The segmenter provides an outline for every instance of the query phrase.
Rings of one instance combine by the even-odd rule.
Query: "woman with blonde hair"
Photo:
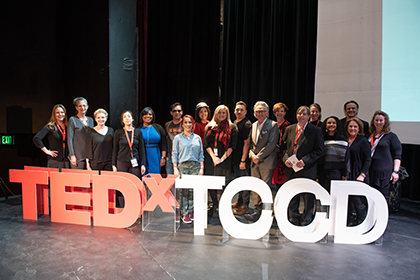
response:
[[[47,167],[56,168],[69,168],[69,163],[67,158],[68,152],[66,145],[66,129],[68,121],[65,107],[61,104],[56,104],[53,108],[49,122],[34,136],[33,141],[35,145],[45,153],[48,157]],[[46,148],[42,141],[46,136],[49,144],[49,149]]]
[[[96,126],[91,129],[87,135],[86,142],[86,164],[87,170],[103,170],[112,171],[112,159],[113,139],[114,131],[112,128],[105,125],[108,117],[107,111],[101,108],[94,111],[94,118],[97,124]]]
[[[204,148],[208,155],[205,157],[206,165],[212,167],[205,171],[207,175],[225,176],[226,180],[229,180],[231,168],[231,155],[236,146],[238,132],[236,126],[231,121],[228,107],[224,105],[219,105],[215,110],[212,120],[205,128],[204,141]],[[217,194],[217,190],[209,190],[213,203],[213,209],[216,210],[218,203]]]

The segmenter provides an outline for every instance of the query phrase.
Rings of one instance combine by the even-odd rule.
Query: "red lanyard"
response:
[[[297,143],[303,131],[306,126],[306,125],[302,128],[301,129],[299,133],[298,134],[298,129],[299,125],[296,125],[296,132],[294,145],[293,150],[294,153],[296,151]]]
[[[133,157],[132,147],[134,139],[134,131],[133,127],[131,131],[132,133],[131,138],[131,142],[130,140],[126,129],[124,126],[124,129],[126,136],[128,144],[130,148],[131,154],[132,159],[134,156]]]
[[[214,146],[214,148],[217,148],[217,142],[218,134],[220,133],[216,132]]]
[[[64,131],[58,123],[56,123],[56,125],[58,128],[63,137],[63,148],[65,148],[65,140],[66,136],[66,132],[65,128]]]
[[[351,145],[357,137],[357,135],[351,140],[350,141],[350,136],[348,136],[349,147],[350,145],[351,147]]]

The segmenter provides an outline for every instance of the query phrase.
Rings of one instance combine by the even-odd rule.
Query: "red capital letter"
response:
[[[9,170],[10,178],[10,182],[22,183],[22,195],[23,217],[24,219],[33,220],[37,220],[37,199],[36,185],[41,184],[48,185],[48,172],[44,171],[37,171],[15,170]]]

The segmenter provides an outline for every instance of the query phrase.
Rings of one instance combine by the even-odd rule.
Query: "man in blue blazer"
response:
[[[317,161],[322,155],[324,150],[323,137],[320,128],[308,123],[310,116],[310,109],[306,106],[300,106],[297,111],[297,117],[298,123],[288,126],[283,137],[283,143],[286,148],[283,155],[283,160],[286,166],[285,170],[286,180],[287,181],[294,178],[306,178],[316,180],[317,176]],[[292,224],[305,226],[312,222],[313,216],[315,197],[312,193],[304,193],[295,196],[291,201],[289,205],[289,219]],[[289,159],[292,155],[296,155],[298,161],[295,166],[302,169],[296,172],[293,168],[293,164]],[[304,200],[304,210],[303,214],[298,213],[301,195]]]
[[[277,165],[277,156],[276,147],[279,137],[279,133],[277,124],[275,121],[268,119],[269,107],[267,103],[259,100],[254,106],[254,115],[257,119],[257,121],[253,123],[251,131],[249,156],[251,160],[251,176],[259,178],[265,182],[270,188],[274,188],[272,181],[273,170]],[[253,201],[255,208],[254,212],[250,214],[246,214],[245,218],[251,221],[255,221],[260,217],[262,209],[262,203],[261,199],[257,193],[253,192],[252,191]]]

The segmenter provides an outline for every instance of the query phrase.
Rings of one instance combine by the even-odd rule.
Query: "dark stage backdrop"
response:
[[[181,102],[185,114],[194,114],[195,105],[201,101],[207,102],[213,111],[217,104],[218,92],[218,71],[220,32],[220,1],[208,0],[187,0],[183,1],[165,0],[152,0],[148,2],[147,45],[147,89],[140,87],[146,94],[146,99],[141,95],[139,111],[146,106],[152,107],[156,114],[156,122],[162,124],[171,119],[169,106],[177,101]],[[145,7],[143,2],[141,7]]]
[[[280,0],[224,0],[223,62],[222,67],[222,102],[232,108],[237,100],[244,100],[251,110],[254,103],[260,100],[266,101],[271,107],[278,102],[284,102],[290,110],[286,118],[295,123],[295,110],[302,105],[310,105],[314,99],[315,64],[316,59],[317,17],[318,1]]]

